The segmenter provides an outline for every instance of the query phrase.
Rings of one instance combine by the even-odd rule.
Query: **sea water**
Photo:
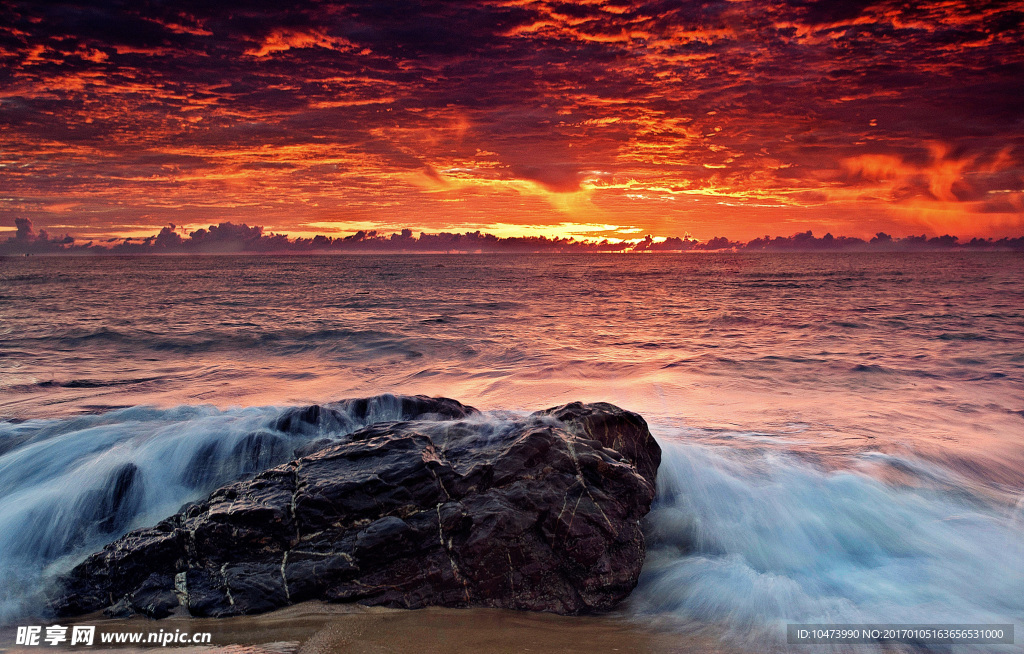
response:
[[[446,395],[493,413],[531,411],[574,400],[609,401],[644,415],[664,450],[655,505],[645,524],[649,553],[639,585],[625,607],[627,618],[670,629],[712,624],[743,642],[784,642],[786,623],[1024,623],[1024,256],[1008,253],[921,253],[913,254],[457,255],[375,256],[0,258],[0,624],[38,611],[49,580],[129,529],[152,524],[230,480],[287,461],[300,443],[324,436],[340,439],[363,424],[355,419],[324,434],[287,435],[272,427],[287,406],[390,393]],[[383,398],[373,418],[387,419],[397,409]]]

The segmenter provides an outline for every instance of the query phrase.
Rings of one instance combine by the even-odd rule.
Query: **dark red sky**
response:
[[[855,236],[884,232],[1000,236],[1024,233],[1024,3],[827,1],[587,2],[283,2],[4,2],[0,14],[0,229],[13,231],[14,217],[30,217],[36,227],[85,238],[151,235],[169,221],[189,228],[230,219],[296,235],[348,233],[359,229],[482,230],[502,234],[558,234],[635,238],[643,235],[747,238],[812,230]]]

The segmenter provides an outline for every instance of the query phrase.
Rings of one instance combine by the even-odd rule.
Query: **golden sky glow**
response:
[[[37,227],[82,238],[152,235],[167,223],[197,226],[232,220],[298,236],[401,229],[634,239],[643,235],[746,238],[811,230],[862,237],[878,232],[1004,236],[1024,233],[1024,7],[1018,2],[880,2],[748,1],[667,2],[488,0],[480,3],[369,1],[277,5],[247,2],[5,3],[0,12],[0,229],[13,230],[14,218],[30,218]]]

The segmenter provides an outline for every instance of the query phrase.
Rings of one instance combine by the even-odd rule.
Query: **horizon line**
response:
[[[265,233],[263,227],[224,222],[182,234],[172,222],[157,234],[145,237],[118,237],[81,243],[69,235],[51,237],[45,229],[35,233],[31,219],[17,218],[15,235],[0,243],[0,255],[61,254],[283,254],[343,252],[348,253],[519,253],[544,252],[613,253],[801,251],[882,251],[963,250],[972,249],[1024,251],[1024,235],[997,239],[974,237],[967,241],[951,234],[929,237],[925,234],[896,237],[880,231],[868,240],[828,233],[819,238],[810,230],[787,236],[763,236],[745,242],[718,236],[703,241],[688,236],[654,237],[650,235],[637,239],[621,240],[554,237],[543,235],[499,236],[478,230],[462,232],[420,232],[418,237],[408,228],[388,233],[375,230],[360,230],[346,236],[291,237],[285,233]]]

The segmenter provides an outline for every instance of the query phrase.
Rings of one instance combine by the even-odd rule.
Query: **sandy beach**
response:
[[[469,654],[517,652],[563,652],[569,654],[591,654],[597,652],[628,652],[658,654],[674,652],[737,653],[718,642],[711,629],[689,634],[651,628],[617,615],[568,617],[549,614],[490,609],[439,609],[407,610],[307,602],[263,615],[216,619],[173,617],[158,621],[146,618],[110,619],[96,614],[60,623],[64,625],[97,625],[97,643],[87,651],[159,651],[161,646],[99,645],[99,634],[119,632],[148,633],[180,631],[190,633],[209,632],[212,636],[209,646],[170,646],[177,652],[203,652],[307,654],[346,652],[357,654],[404,652],[419,654]],[[0,652],[38,652],[40,647],[13,647],[13,629],[4,632]],[[44,644],[45,651],[82,651],[83,647],[53,647]]]

